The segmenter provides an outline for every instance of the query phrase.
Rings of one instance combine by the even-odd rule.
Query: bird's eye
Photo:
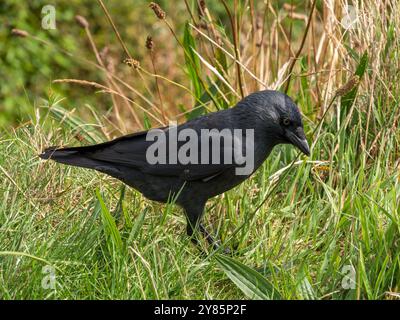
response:
[[[284,126],[289,126],[290,124],[290,120],[287,118],[283,118],[282,122]]]

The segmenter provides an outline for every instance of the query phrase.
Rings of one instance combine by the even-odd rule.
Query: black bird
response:
[[[253,150],[254,164],[249,173],[238,175],[236,169],[243,166],[228,158],[224,160],[223,155],[227,148],[235,149],[233,144],[229,147],[220,148],[221,163],[201,164],[191,163],[171,163],[170,159],[176,156],[175,151],[169,149],[168,139],[172,136],[172,128],[160,128],[159,131],[165,133],[167,140],[156,140],[161,147],[165,146],[167,163],[149,163],[147,156],[148,148],[156,142],[147,140],[148,131],[123,136],[108,142],[90,146],[63,148],[52,147],[47,149],[39,156],[43,159],[49,159],[69,165],[93,169],[117,178],[140,192],[149,199],[165,203],[175,198],[176,203],[185,210],[187,221],[187,234],[192,237],[194,231],[197,227],[212,246],[217,244],[203,226],[201,220],[206,202],[210,198],[229,190],[247,179],[264,161],[277,144],[292,144],[301,150],[304,154],[309,155],[310,151],[304,132],[301,116],[297,106],[287,95],[276,91],[266,90],[253,93],[241,100],[235,107],[202,116],[175,127],[178,134],[184,129],[196,133],[199,140],[203,129],[217,129],[219,133],[224,129],[232,130],[236,129],[253,130],[254,138]],[[204,156],[204,152],[200,148],[202,141],[195,141],[199,156]],[[203,158],[210,159],[213,152],[208,145],[208,154]],[[177,141],[178,150],[186,141]],[[244,150],[244,144],[239,149]]]

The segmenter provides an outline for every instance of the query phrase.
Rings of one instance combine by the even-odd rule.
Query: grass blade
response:
[[[111,242],[115,248],[119,251],[121,251],[123,247],[121,236],[118,230],[115,222],[114,219],[107,208],[100,193],[98,189],[96,191],[96,195],[101,207],[101,214],[104,227],[107,238],[111,240]]]
[[[259,273],[253,269],[239,262],[232,258],[225,256],[221,255],[217,255],[216,258],[217,261],[226,274],[235,284],[248,298],[253,299],[269,300],[274,299],[282,299],[277,289],[264,277]]]
[[[196,43],[191,33],[188,22],[186,24],[184,30],[183,45],[187,53],[185,56],[187,72],[192,84],[195,95],[198,100],[201,96],[201,91],[202,85],[200,80],[198,76],[200,68],[200,61],[198,57],[194,54],[193,49],[195,50],[196,46]]]

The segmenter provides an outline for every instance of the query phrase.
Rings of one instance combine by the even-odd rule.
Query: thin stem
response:
[[[222,2],[229,17],[233,34],[233,40],[235,56],[236,60],[235,61],[237,74],[239,86],[240,93],[242,98],[244,98],[244,95],[242,81],[242,77],[241,73],[240,64],[236,62],[240,60],[239,57],[238,39],[238,35],[237,24],[235,23],[235,19],[233,18],[231,13],[225,1],[226,0],[222,0]],[[235,7],[237,4],[236,0],[235,1]]]
[[[310,11],[305,31],[302,40],[301,44],[296,54],[296,55],[291,62],[288,73],[289,75],[286,81],[285,93],[287,93],[289,88],[290,83],[293,69],[295,65],[295,64],[299,57],[302,51],[311,25],[312,17],[316,4],[316,0],[314,0],[312,4],[311,11]]]
[[[167,119],[165,113],[164,104],[163,106],[163,101],[159,85],[158,77],[155,77],[155,79],[156,89],[159,97],[161,114],[164,122],[166,123]],[[156,68],[153,50],[150,50],[150,56],[154,74],[157,74],[157,70]]]
[[[129,51],[126,46],[115,25],[112,18],[104,4],[102,0],[98,0],[98,1],[101,6],[103,10],[117,37],[127,56],[131,59],[132,59],[132,57],[129,52]]]

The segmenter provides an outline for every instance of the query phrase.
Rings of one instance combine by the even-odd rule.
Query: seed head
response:
[[[336,95],[341,97],[342,96],[346,95],[348,93],[356,86],[357,86],[360,80],[360,78],[358,75],[354,75],[349,79],[350,80],[346,83],[336,91]]]
[[[206,6],[205,0],[200,0],[198,3],[198,13],[201,18],[204,14]]]
[[[149,7],[153,10],[155,14],[160,20],[164,20],[166,18],[166,14],[157,3],[151,2],[149,5]]]
[[[85,29],[89,27],[89,23],[88,22],[83,16],[77,15],[75,17],[76,22],[83,28]]]
[[[29,33],[27,31],[19,29],[12,29],[11,32],[11,34],[15,36],[24,38],[25,37],[29,36]]]
[[[140,65],[139,61],[134,59],[128,58],[127,58],[123,60],[123,64],[124,63],[130,67],[132,67],[136,69],[137,69],[141,66]]]
[[[146,48],[151,51],[153,50],[154,44],[153,40],[151,36],[147,36],[146,43]]]

